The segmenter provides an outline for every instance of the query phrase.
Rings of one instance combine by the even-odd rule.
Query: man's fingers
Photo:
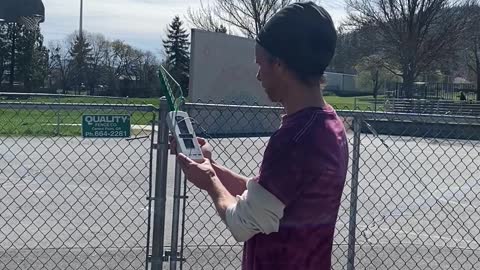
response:
[[[177,159],[181,165],[185,168],[185,167],[194,163],[191,159],[184,155],[184,154],[181,153],[177,155]]]
[[[204,138],[198,137],[197,138],[197,139],[199,143],[200,146],[202,146],[206,144],[206,140]]]

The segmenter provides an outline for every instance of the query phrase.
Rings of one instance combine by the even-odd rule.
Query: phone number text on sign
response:
[[[130,115],[82,115],[82,136],[86,138],[119,138],[130,137]]]

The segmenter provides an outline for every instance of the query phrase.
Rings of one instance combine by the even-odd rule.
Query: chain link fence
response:
[[[2,93],[0,102],[0,269],[146,269],[150,226],[149,203],[146,198],[150,196],[152,149],[152,123],[156,119],[157,111],[154,106],[133,103],[125,99],[76,97],[49,95],[23,95]],[[130,138],[82,138],[81,133],[82,114],[125,114],[131,117],[132,130]]]
[[[344,122],[350,143],[350,165],[336,228],[333,251],[332,269],[480,269],[479,243],[480,239],[480,216],[476,210],[480,206],[479,163],[480,118],[476,117],[366,112],[353,112],[337,108]],[[198,135],[208,138],[214,149],[214,157],[216,161],[246,176],[254,176],[258,171],[269,136],[278,126],[282,108],[225,104],[194,103],[183,107],[192,118]],[[241,269],[242,244],[236,243],[228,230],[217,215],[209,197],[183,179],[177,176],[182,185],[181,192],[175,196],[182,204],[178,230],[173,226],[173,234],[178,233],[178,254],[170,262],[170,269]]]
[[[242,245],[235,242],[226,227],[218,217],[209,197],[188,183],[175,165],[174,157],[168,155],[166,123],[160,124],[158,136],[152,136],[156,128],[157,108],[151,105],[142,105],[140,100],[39,96],[24,98],[13,95],[0,97],[0,269],[240,269]],[[333,251],[332,269],[480,269],[480,216],[477,210],[480,205],[480,152],[480,117],[393,113],[337,110],[344,122],[350,144],[350,165],[336,228]],[[216,161],[248,177],[257,174],[269,136],[279,127],[282,108],[239,104],[214,104],[197,102],[185,105],[183,109],[190,114],[198,135],[208,138],[213,146]],[[130,139],[81,138],[81,118],[82,114],[130,114],[132,123],[132,133]],[[156,102],[160,108],[160,122],[165,115],[166,106]]]

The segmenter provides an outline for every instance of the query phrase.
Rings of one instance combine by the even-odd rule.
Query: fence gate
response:
[[[87,104],[75,99],[73,104],[60,103],[60,99],[34,97],[34,101],[0,100],[0,269],[139,269],[148,269],[150,222],[149,200],[151,196],[153,128],[157,110],[151,105],[126,105],[123,99],[89,100]],[[80,135],[82,114],[127,114],[131,116],[132,132],[130,138],[84,138]]]

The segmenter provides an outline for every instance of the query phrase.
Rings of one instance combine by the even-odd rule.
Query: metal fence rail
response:
[[[94,104],[64,104],[56,96],[30,100],[12,98],[0,102],[0,269],[147,269],[147,263],[149,231],[149,204],[146,198],[150,196],[152,148],[152,131],[157,112],[156,107],[127,104],[121,99],[103,99]],[[127,139],[85,139],[80,136],[81,117],[83,113],[96,114],[129,114],[132,118],[132,136]]]

